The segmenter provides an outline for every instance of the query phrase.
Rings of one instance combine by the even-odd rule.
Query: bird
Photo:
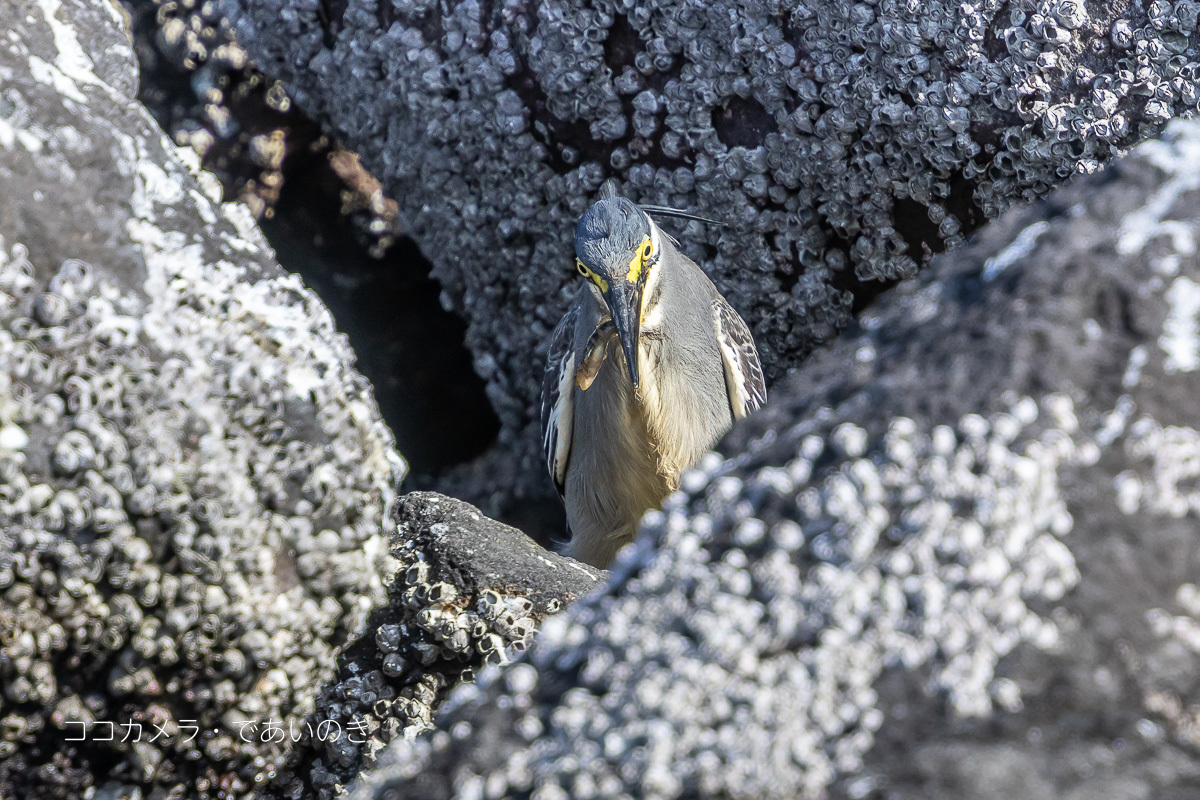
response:
[[[650,213],[710,221],[674,209],[642,205],[610,192],[590,205],[577,222],[575,237],[576,269],[582,280],[575,301],[551,335],[542,387],[540,417],[546,466],[567,513],[567,556],[600,568],[607,567],[619,549],[633,539],[642,516],[678,488],[680,475],[715,445],[735,422],[761,407],[767,398],[760,358],[749,328],[704,272],[655,221]]]

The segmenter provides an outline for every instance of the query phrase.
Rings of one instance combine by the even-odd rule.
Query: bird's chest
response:
[[[639,365],[643,379],[639,388],[637,403],[646,433],[657,455],[659,472],[675,487],[679,475],[710,448],[731,423],[723,372],[718,359],[705,358],[702,352],[665,348],[661,339],[651,336],[644,338]]]
[[[577,390],[574,421],[575,431],[567,493],[593,508],[593,516],[622,525],[628,516],[638,517],[644,509],[657,505],[672,488],[662,474],[659,451],[647,426],[646,418],[627,374],[627,368],[617,342],[608,350],[595,380],[586,391]],[[572,482],[579,476],[591,476],[577,485]]]
[[[651,506],[677,487],[679,475],[710,449],[732,422],[719,354],[694,349],[668,346],[668,338],[647,330],[641,339],[639,350],[640,385],[636,392],[629,379],[624,354],[617,339],[611,340],[603,354],[595,380],[586,391],[576,390],[575,439],[572,461],[579,465],[588,462],[586,473],[621,477],[605,489],[621,494],[645,494]],[[650,476],[657,476],[649,483],[643,482]]]

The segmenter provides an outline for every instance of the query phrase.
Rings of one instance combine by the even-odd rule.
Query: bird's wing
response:
[[[548,471],[561,498],[564,493],[565,477],[572,439],[573,417],[573,392],[576,369],[573,345],[577,314],[576,306],[571,308],[564,316],[557,326],[551,338],[543,380],[540,416],[545,460]]]
[[[733,418],[739,420],[761,407],[766,401],[765,382],[758,353],[747,325],[723,297],[718,296],[714,299],[712,309],[719,348],[722,356],[728,396]]]

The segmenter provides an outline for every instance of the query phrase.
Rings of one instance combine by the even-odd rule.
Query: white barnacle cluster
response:
[[[146,33],[152,40],[154,52],[143,52],[143,58],[164,61],[189,74],[197,108],[173,108],[170,122],[179,143],[193,146],[202,157],[213,144],[215,138],[229,138],[235,134],[238,126],[227,103],[241,98],[227,96],[230,75],[245,70],[249,62],[248,54],[231,38],[228,25],[215,2],[166,3],[159,0],[148,0],[135,5],[136,12],[156,16],[154,28]]]
[[[885,668],[920,670],[957,715],[987,715],[995,705],[1014,711],[1022,703],[1018,685],[995,674],[998,661],[1021,643],[1048,649],[1058,643],[1058,627],[1044,612],[1080,579],[1072,554],[1062,541],[1074,524],[1059,487],[1060,471],[1093,460],[1068,397],[1016,398],[1006,411],[927,428],[901,417],[875,432],[849,422],[815,427],[808,421],[765,442],[731,469],[710,458],[688,476],[700,493],[672,496],[663,512],[646,517],[644,535],[618,558],[613,573],[625,576],[622,591],[601,596],[546,621],[527,662],[481,680],[447,705],[446,732],[428,744],[455,764],[455,797],[525,794],[536,798],[721,796],[821,798],[835,777],[856,771],[891,709],[880,704],[874,686]],[[470,755],[451,756],[456,739],[469,738],[473,719],[489,721],[492,708],[511,709],[504,763]],[[396,744],[372,785],[382,787],[417,752],[408,744]],[[572,687],[542,706],[549,685],[568,674]]]
[[[429,562],[416,556],[397,575],[389,608],[383,612],[386,619],[375,627],[374,648],[351,656],[338,679],[327,686],[316,700],[313,720],[331,720],[347,731],[358,725],[359,736],[320,740],[309,737],[304,745],[315,749],[310,769],[275,782],[281,796],[312,796],[321,800],[331,800],[343,793],[344,785],[365,766],[374,766],[378,751],[398,738],[411,739],[433,727],[434,714],[451,689],[474,678],[476,671],[490,664],[506,664],[532,642],[540,616],[557,611],[560,603],[552,598],[538,610],[528,597],[487,588],[473,592],[437,578]]]
[[[335,646],[361,627],[370,608],[382,602],[388,565],[381,525],[400,465],[360,383],[353,379],[326,314],[286,280],[251,283],[241,271],[196,265],[188,256],[155,258],[148,267],[157,290],[143,295],[116,281],[104,266],[69,260],[57,268],[31,262],[23,245],[0,241],[0,616],[5,620],[0,665],[0,768],[33,796],[48,781],[83,797],[93,779],[88,760],[121,761],[123,774],[146,791],[248,796],[284,755],[283,744],[255,736],[263,723],[299,724],[332,670]],[[161,724],[174,734],[132,748],[83,725]],[[178,734],[185,721],[203,729],[194,739]]]
[[[1175,518],[1200,515],[1200,431],[1190,427],[1163,425],[1151,417],[1142,416],[1130,424],[1121,443],[1132,466],[1115,477],[1116,504],[1124,514],[1131,515],[1143,511]]]
[[[503,596],[494,589],[486,589],[479,593],[472,606],[468,597],[461,597],[454,585],[443,581],[430,581],[428,563],[416,560],[404,573],[405,589],[401,600],[412,613],[415,625],[432,637],[431,641],[415,644],[422,664],[427,665],[441,659],[464,657],[480,663],[505,663],[513,652],[523,651],[531,641],[535,628],[532,601],[522,596]]]
[[[1192,666],[1195,655],[1200,653],[1200,587],[1193,583],[1184,583],[1177,588],[1174,598],[1176,609],[1154,608],[1146,612],[1145,620],[1157,643],[1157,650],[1141,656],[1153,660],[1157,669],[1140,675],[1143,702],[1147,711],[1159,717],[1174,736],[1193,747],[1200,746],[1200,707],[1190,686],[1194,673]],[[1155,725],[1151,720],[1145,720],[1146,725]]]
[[[1173,615],[1162,609],[1153,609],[1146,615],[1154,635],[1164,638],[1172,637],[1177,639],[1193,652],[1200,653],[1200,588],[1191,583],[1185,583],[1178,587],[1174,598],[1182,613]]]
[[[414,612],[416,625],[433,636],[433,641],[417,648],[421,653],[423,663],[454,656],[480,657],[482,663],[505,663],[512,652],[524,650],[532,639],[535,623],[532,617],[533,605],[529,598],[518,596],[504,596],[490,588],[479,593],[472,609],[464,597],[462,603],[454,585],[444,582],[427,582],[427,563],[417,560],[405,574],[406,589],[403,598],[405,605]]]

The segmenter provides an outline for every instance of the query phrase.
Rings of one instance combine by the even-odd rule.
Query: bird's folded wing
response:
[[[722,357],[729,401],[733,418],[739,420],[761,407],[766,401],[765,382],[758,353],[747,325],[722,296],[714,299],[712,309],[719,347]]]
[[[559,494],[563,497],[567,465],[571,444],[573,420],[572,400],[576,368],[573,349],[577,312],[573,306],[558,324],[551,338],[542,385],[542,396],[540,413],[544,455],[547,468]]]

